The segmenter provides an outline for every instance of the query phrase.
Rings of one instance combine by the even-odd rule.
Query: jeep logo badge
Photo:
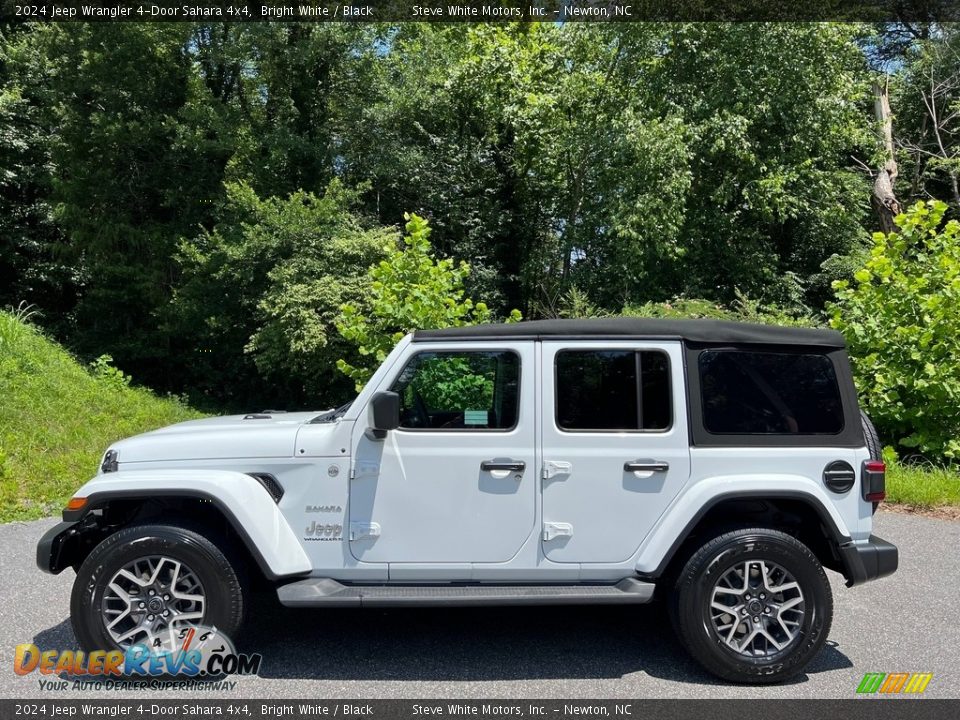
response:
[[[339,538],[342,534],[342,524],[324,524],[313,521],[305,530],[305,535],[320,538]]]

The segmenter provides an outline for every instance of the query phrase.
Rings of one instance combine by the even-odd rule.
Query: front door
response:
[[[680,342],[590,342],[543,342],[541,415],[543,483],[543,553],[551,561],[577,563],[614,563],[627,561],[690,476],[690,464],[682,353]]]
[[[354,465],[349,508],[351,553],[364,562],[433,563],[503,562],[513,557],[534,530],[537,474],[535,464],[535,389],[534,342],[512,342],[509,347],[471,343],[470,350],[452,348],[450,343],[413,344],[396,374],[377,389],[397,392],[401,399],[401,426],[381,440],[371,438],[362,415],[354,431]]]

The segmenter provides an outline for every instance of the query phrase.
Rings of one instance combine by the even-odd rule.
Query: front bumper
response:
[[[844,566],[848,587],[858,585],[876,579],[888,576],[898,569],[898,550],[896,546],[876,536],[871,535],[868,542],[859,544],[851,542],[845,543],[839,547],[840,556]]]
[[[46,532],[39,541],[37,548],[37,565],[42,571],[52,574],[58,574],[66,567],[72,565],[74,561],[75,552],[80,540],[80,534],[77,522],[65,522],[59,523]]]

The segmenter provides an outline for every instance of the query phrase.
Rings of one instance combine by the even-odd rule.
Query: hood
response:
[[[216,417],[182,422],[113,443],[110,447],[118,452],[118,461],[122,467],[125,463],[243,458],[269,458],[294,456],[296,435],[300,426],[320,415],[323,411],[275,414],[252,414]]]

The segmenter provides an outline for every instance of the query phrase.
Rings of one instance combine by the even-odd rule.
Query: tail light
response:
[[[876,460],[868,460],[863,463],[861,476],[862,492],[863,500],[876,504],[885,499],[885,462]]]

